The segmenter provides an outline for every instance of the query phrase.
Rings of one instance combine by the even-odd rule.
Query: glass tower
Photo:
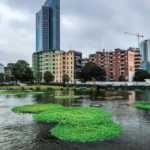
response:
[[[146,70],[146,71],[150,72],[150,39],[146,40],[145,40],[141,42],[140,47],[140,51],[142,58],[142,69]]]
[[[36,50],[37,52],[41,51],[54,50],[60,50],[60,0],[46,0],[46,1],[39,12],[37,12],[36,17]]]

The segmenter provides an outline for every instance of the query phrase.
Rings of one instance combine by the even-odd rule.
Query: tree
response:
[[[54,81],[54,77],[52,73],[48,71],[47,70],[44,74],[44,81],[48,84],[50,82]]]
[[[126,81],[125,77],[126,76],[122,75],[119,77],[119,81]]]
[[[18,81],[18,80],[22,82],[26,82],[33,81],[33,73],[29,65],[26,61],[22,60],[21,60],[17,61],[17,62],[14,66],[13,70],[13,74],[16,81]]]
[[[64,74],[62,78],[64,84],[68,83],[70,80],[69,76],[66,74]]]
[[[2,73],[0,73],[0,83],[3,82],[4,82],[4,74]]]
[[[93,63],[87,63],[83,68],[81,72],[81,74],[80,79],[81,79],[86,82],[87,81],[92,81],[94,79],[97,81],[105,81],[106,79],[106,75],[105,70],[101,69],[100,67]]]
[[[33,72],[31,69],[32,68],[26,68],[25,75],[24,81],[25,80],[26,81],[33,82],[34,79]]]
[[[42,72],[36,72],[34,75],[34,77],[35,81],[39,84],[41,82],[42,78]]]
[[[145,79],[150,79],[150,73],[147,72],[147,71],[140,69],[138,70],[137,70],[134,77],[134,81],[145,81]]]

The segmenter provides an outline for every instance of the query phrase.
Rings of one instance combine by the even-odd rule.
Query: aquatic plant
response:
[[[52,111],[57,111],[58,108],[58,110],[62,108],[63,108],[63,106],[55,104],[32,104],[30,105],[18,106],[13,108],[12,111],[18,113],[38,113],[51,110]]]
[[[88,127],[90,126],[74,126],[63,124],[58,125],[54,128],[50,130],[50,132],[53,136],[57,137],[62,140],[76,142],[87,142],[102,141],[111,139],[119,136],[122,130],[121,126],[117,124],[113,123],[109,123],[108,125],[95,125]]]
[[[122,130],[121,126],[113,122],[111,113],[110,113],[106,111],[102,108],[86,107],[64,107],[60,105],[54,104],[35,104],[31,105],[28,105],[16,107],[12,110],[15,112],[32,113],[38,113],[32,116],[35,121],[44,122],[48,122],[46,123],[55,122],[59,124],[55,127],[49,131],[54,136],[62,140],[72,141],[79,142],[84,142],[101,141],[114,138],[119,136]]]
[[[138,102],[132,105],[132,106],[137,108],[140,109],[146,110],[150,110],[150,102]]]
[[[80,97],[81,96],[76,96],[70,95],[72,96],[56,96],[53,98],[60,100],[66,100],[75,99],[79,99]]]

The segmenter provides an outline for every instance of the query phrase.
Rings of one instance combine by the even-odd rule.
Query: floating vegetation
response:
[[[140,109],[146,110],[150,110],[150,102],[138,102],[132,105],[132,106],[137,108]]]
[[[16,106],[13,110],[14,112],[33,113],[38,113],[32,116],[35,121],[51,123],[52,122],[59,123],[54,128],[50,130],[50,133],[54,136],[62,140],[78,142],[86,142],[101,141],[114,138],[119,136],[121,134],[122,130],[121,126],[113,122],[111,113],[108,112],[101,108],[87,107],[64,107],[60,105],[54,104],[36,104],[32,105],[28,105],[17,107]]]
[[[55,104],[33,104],[31,105],[27,105],[15,107],[11,110],[14,112],[19,113],[41,113],[42,112],[51,110],[52,111],[57,111],[57,109],[60,110],[58,109],[63,108],[63,106]]]
[[[74,100],[72,99],[78,99],[82,97],[78,96],[56,96],[53,98],[60,100],[72,100],[70,99]]]

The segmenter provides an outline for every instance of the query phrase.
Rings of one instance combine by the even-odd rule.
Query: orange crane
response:
[[[142,33],[136,33],[124,32],[124,34],[127,34],[132,36],[136,36],[138,41],[138,48],[140,45],[140,39],[144,38],[144,34]]]

